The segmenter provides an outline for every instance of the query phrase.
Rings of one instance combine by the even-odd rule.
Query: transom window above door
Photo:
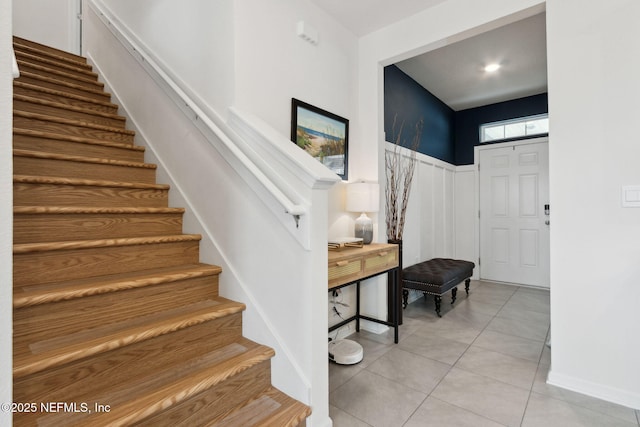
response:
[[[481,125],[479,130],[480,134],[480,143],[485,143],[531,137],[536,136],[548,135],[549,124],[548,121],[548,114],[542,114],[503,121],[488,123]]]

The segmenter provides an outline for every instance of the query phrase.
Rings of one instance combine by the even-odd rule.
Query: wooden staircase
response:
[[[14,413],[15,426],[119,425],[178,426],[304,426],[311,409],[271,386],[270,361],[274,350],[242,337],[242,312],[246,306],[218,296],[219,267],[199,263],[199,235],[182,234],[182,208],[168,208],[168,186],[155,183],[155,165],[143,163],[144,148],[133,145],[135,133],[125,128],[125,121],[84,58],[14,37],[14,47],[22,76],[14,82],[14,289],[14,367],[14,402],[35,402],[31,412]]]

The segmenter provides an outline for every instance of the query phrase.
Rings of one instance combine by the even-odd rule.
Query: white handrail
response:
[[[130,46],[135,56],[145,67],[149,68],[159,76],[179,98],[183,109],[186,107],[195,122],[204,125],[205,130],[213,134],[257,179],[261,184],[278,202],[284,209],[285,214],[291,214],[299,228],[299,218],[307,213],[307,208],[302,204],[297,203],[288,196],[275,184],[273,179],[267,176],[227,135],[232,133],[229,129],[221,130],[221,126],[226,128],[221,119],[219,124],[213,122],[208,114],[199,107],[164,70],[161,66],[131,39],[120,23],[106,15],[94,1],[91,5],[97,8],[96,12],[110,27],[117,28],[117,33],[113,33],[119,39],[124,38],[125,44]],[[202,129],[201,125],[197,126]]]
[[[17,62],[17,60],[12,46],[12,61],[13,59],[12,66],[12,70],[13,78],[15,79],[19,77],[20,75],[19,68]]]

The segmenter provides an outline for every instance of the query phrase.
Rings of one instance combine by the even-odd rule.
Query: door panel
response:
[[[484,279],[544,287],[549,287],[549,226],[544,222],[548,219],[544,211],[544,205],[548,203],[548,145],[545,141],[526,144],[505,145],[484,148],[479,151],[480,168],[480,276]]]

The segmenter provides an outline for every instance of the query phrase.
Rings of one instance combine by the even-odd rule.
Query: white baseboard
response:
[[[548,375],[547,383],[562,388],[596,398],[635,409],[640,411],[640,394],[596,383],[554,372],[551,370]]]

